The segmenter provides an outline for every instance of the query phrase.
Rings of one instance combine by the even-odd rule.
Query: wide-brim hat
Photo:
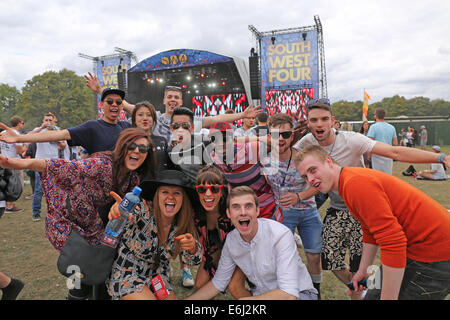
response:
[[[188,176],[181,171],[177,170],[165,170],[160,172],[157,179],[151,179],[145,180],[139,185],[142,190],[141,197],[144,199],[152,201],[156,192],[160,186],[177,186],[182,187],[190,199],[193,207],[194,207],[199,203],[199,199],[193,183],[188,177]]]

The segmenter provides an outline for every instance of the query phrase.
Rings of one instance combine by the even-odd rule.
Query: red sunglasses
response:
[[[205,194],[206,193],[208,189],[212,192],[210,193],[216,194],[220,192],[223,185],[196,185],[195,187],[197,191],[197,193],[201,194]]]

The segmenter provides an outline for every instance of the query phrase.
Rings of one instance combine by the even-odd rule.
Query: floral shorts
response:
[[[347,209],[337,209],[329,207],[327,211],[323,224],[321,261],[323,270],[343,270],[347,267],[345,260],[347,249],[349,250],[350,264],[350,271],[355,273],[359,268],[362,252],[362,244],[363,234],[360,224],[351,214]]]

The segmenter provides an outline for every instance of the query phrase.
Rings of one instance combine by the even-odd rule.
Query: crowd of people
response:
[[[179,259],[182,285],[197,289],[188,299],[210,299],[227,290],[236,299],[291,299],[314,300],[321,299],[322,270],[330,270],[343,284],[354,283],[351,299],[373,298],[390,299],[445,299],[450,287],[450,214],[439,203],[388,173],[366,168],[371,157],[371,166],[386,171],[386,162],[428,163],[450,166],[450,157],[442,153],[398,146],[396,135],[384,120],[384,109],[375,112],[376,123],[371,126],[363,124],[361,133],[336,129],[330,101],[326,99],[312,99],[307,104],[307,121],[299,121],[284,113],[269,116],[258,107],[249,106],[241,113],[229,113],[197,119],[189,108],[183,107],[182,88],[167,86],[163,96],[164,113],[159,112],[149,100],[133,104],[126,101],[125,92],[114,88],[102,89],[96,77],[89,74],[86,78],[86,85],[101,96],[102,119],[88,121],[73,128],[59,129],[52,114],[43,115],[43,125],[26,134],[19,134],[18,128],[24,121],[11,121],[11,127],[2,124],[0,167],[18,171],[29,170],[34,178],[33,221],[39,222],[42,194],[46,199],[45,235],[56,250],[62,250],[72,230],[76,230],[92,245],[100,244],[107,223],[120,215],[118,206],[123,197],[136,186],[142,187],[141,201],[121,236],[109,278],[103,285],[82,285],[68,290],[67,298],[71,300],[97,299],[152,300],[159,298],[151,281],[159,276],[167,292],[165,299],[178,299],[170,278],[172,259]],[[364,288],[356,283],[368,278],[367,269],[372,263],[380,247],[383,277],[382,288]],[[0,287],[4,291],[3,298],[14,299],[23,287],[23,282],[0,273]],[[421,283],[422,293],[412,286],[410,280],[416,269],[440,284]],[[36,151],[27,159],[3,153],[4,147],[15,150],[17,155],[25,153],[25,144],[35,143]],[[317,210],[327,196],[330,200],[323,223]],[[130,122],[118,120],[123,109],[131,116]],[[21,210],[10,203],[4,205],[10,212]],[[303,247],[306,259],[306,266],[297,251]],[[244,126],[234,129],[233,123],[241,118]],[[73,156],[72,147],[80,147],[78,156]],[[195,280],[189,269],[198,266]],[[433,223],[425,221],[426,215],[433,215]]]

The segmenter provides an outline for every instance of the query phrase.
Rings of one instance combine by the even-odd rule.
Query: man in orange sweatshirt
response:
[[[403,180],[376,170],[354,167],[340,167],[321,146],[308,146],[296,155],[294,162],[300,174],[308,184],[323,193],[327,193],[331,190],[338,191],[352,214],[361,224],[363,232],[363,252],[359,268],[352,278],[353,284],[358,291],[357,282],[368,277],[367,269],[372,265],[377,252],[380,247],[383,277],[381,287],[381,299],[445,299],[450,289],[450,212],[437,202],[424,193]]]

